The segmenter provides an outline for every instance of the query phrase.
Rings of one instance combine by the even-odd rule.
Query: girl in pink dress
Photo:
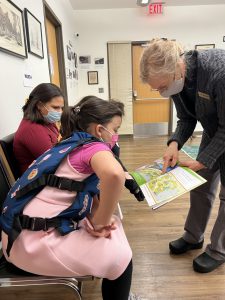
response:
[[[112,154],[111,149],[118,140],[118,130],[121,124],[124,111],[123,104],[116,101],[107,101],[90,96],[73,107],[64,110],[61,121],[63,139],[67,138],[75,131],[84,131],[96,137],[101,141],[91,143],[75,149],[67,156],[59,166],[55,174],[61,177],[66,177],[78,181],[82,181],[95,172],[99,180],[100,197],[94,199],[91,213],[79,223],[79,229],[62,237],[55,228],[51,228],[47,231],[39,231],[23,230],[12,246],[9,258],[6,253],[7,243],[7,235],[2,234],[2,242],[5,257],[12,263],[20,268],[33,273],[42,275],[65,276],[78,276],[91,275],[103,278],[102,285],[102,296],[104,300],[128,300],[132,274],[132,253],[119,218],[113,215],[124,186],[125,175],[121,166]],[[71,205],[76,193],[47,186],[36,195],[24,209],[23,214],[33,217],[52,218]]]

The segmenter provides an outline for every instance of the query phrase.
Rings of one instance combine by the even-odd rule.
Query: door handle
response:
[[[137,97],[137,90],[133,90],[133,97],[135,101]]]

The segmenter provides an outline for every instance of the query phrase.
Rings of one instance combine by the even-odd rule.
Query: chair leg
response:
[[[76,298],[74,299],[78,300],[82,300],[82,298],[81,291],[79,286],[79,282],[77,283],[71,282],[73,281],[68,280],[66,284],[66,285],[70,287],[74,290]]]
[[[77,284],[79,292],[82,297],[82,292],[83,282],[79,281],[78,282],[78,286]]]

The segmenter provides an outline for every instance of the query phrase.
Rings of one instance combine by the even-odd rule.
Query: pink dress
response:
[[[105,238],[96,238],[87,233],[83,225],[83,220],[79,223],[80,229],[72,232],[64,236],[62,236],[53,228],[46,232],[42,231],[35,231],[23,230],[14,243],[10,253],[10,257],[7,257],[6,251],[7,245],[7,236],[3,231],[2,236],[2,242],[4,254],[8,260],[18,267],[27,271],[41,275],[64,276],[78,276],[91,275],[112,280],[117,278],[124,272],[132,257],[132,253],[119,218],[115,216],[117,229],[113,231],[111,239]],[[52,217],[58,214],[69,206],[77,193],[60,190],[50,187],[46,187],[24,208],[24,214],[34,217]],[[65,158],[58,168],[55,174],[61,176],[81,181],[88,177],[93,171],[90,165],[90,159],[97,151],[109,151],[108,147],[101,143],[93,143],[72,151],[70,155]]]

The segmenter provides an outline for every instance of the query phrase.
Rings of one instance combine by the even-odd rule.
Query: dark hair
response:
[[[28,99],[26,103],[22,108],[22,109],[24,113],[24,118],[36,123],[45,124],[45,121],[42,115],[38,109],[37,104],[40,102],[45,103],[49,102],[52,98],[59,96],[63,96],[63,94],[61,90],[57,85],[50,83],[41,83],[34,88],[30,94]]]
[[[63,112],[61,119],[61,134],[64,139],[68,138],[75,131],[82,131],[86,132],[88,128],[91,123],[95,123],[105,125],[109,123],[114,116],[118,116],[122,117],[124,114],[124,104],[118,101],[112,100],[107,101],[94,96],[86,96],[78,103],[72,107],[67,107]]]

